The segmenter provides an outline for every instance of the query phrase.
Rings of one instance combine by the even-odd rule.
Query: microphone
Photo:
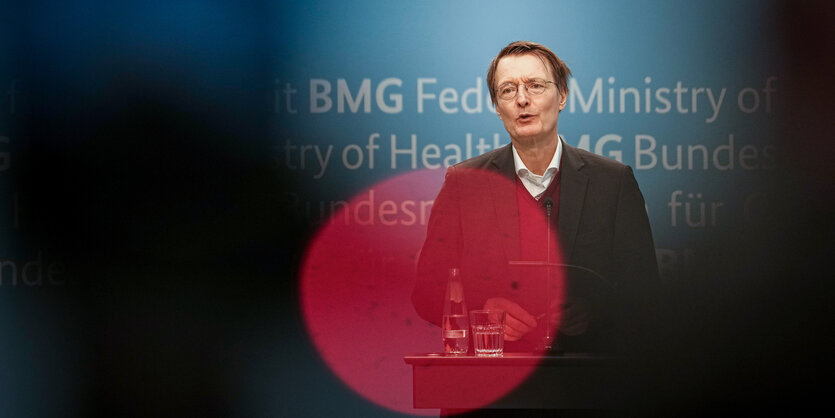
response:
[[[549,227],[550,226],[550,222],[551,212],[553,204],[553,199],[549,196],[544,199],[544,203],[546,210],[546,215],[548,219],[549,223]]]
[[[550,196],[546,196],[544,200],[544,204],[546,211],[547,224],[546,227],[546,243],[547,241],[546,248],[547,252],[546,253],[547,263],[551,263],[550,257],[551,231],[551,216],[553,204],[553,200]]]

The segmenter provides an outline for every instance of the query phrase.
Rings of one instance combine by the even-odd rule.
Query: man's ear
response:
[[[562,111],[565,107],[567,102],[568,90],[565,91],[565,92],[561,94],[561,97],[559,103],[559,110]]]

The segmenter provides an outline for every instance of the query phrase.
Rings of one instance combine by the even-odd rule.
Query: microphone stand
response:
[[[552,303],[551,262],[550,256],[551,236],[551,216],[553,201],[551,197],[546,197],[545,201],[546,213],[546,220],[547,224],[546,231],[546,281],[546,334],[543,341],[544,350],[549,352],[552,348],[554,339],[551,323],[552,313],[551,301]]]
[[[508,261],[508,266],[533,266],[546,268],[546,278],[545,282],[546,286],[546,333],[541,342],[540,348],[544,351],[551,351],[555,344],[554,328],[551,323],[553,310],[552,303],[553,292],[552,285],[552,267],[573,268],[581,270],[591,274],[597,278],[609,289],[614,289],[615,285],[600,274],[593,270],[586,267],[571,264],[555,263],[551,261],[551,218],[553,203],[553,199],[547,196],[544,200],[544,204],[546,211],[547,224],[546,229],[546,261]],[[557,346],[556,353],[562,355],[562,350]]]

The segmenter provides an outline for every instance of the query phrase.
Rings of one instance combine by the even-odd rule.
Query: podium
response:
[[[615,358],[583,354],[569,354],[557,356],[547,356],[519,353],[505,353],[503,357],[493,358],[469,356],[453,356],[431,353],[405,356],[403,361],[412,366],[413,380],[413,408],[441,409],[451,413],[457,410],[486,409],[612,409],[618,407],[617,384],[625,384],[617,379],[619,363]],[[510,388],[506,382],[519,382],[518,386]]]

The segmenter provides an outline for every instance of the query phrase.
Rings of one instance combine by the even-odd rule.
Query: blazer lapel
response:
[[[512,261],[519,260],[521,256],[519,226],[519,217],[516,199],[516,176],[511,147],[507,145],[503,152],[499,153],[490,163],[498,176],[490,176],[490,181],[492,185],[490,193],[497,218],[496,224],[502,238],[502,242],[507,260]]]
[[[563,140],[563,148],[560,166],[561,176],[558,225],[558,233],[564,258],[570,262],[579,225],[588,181],[588,177],[579,171],[584,164],[582,159],[573,147],[569,147]]]

